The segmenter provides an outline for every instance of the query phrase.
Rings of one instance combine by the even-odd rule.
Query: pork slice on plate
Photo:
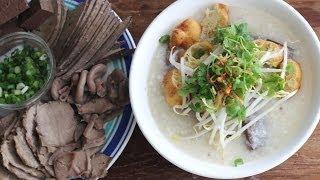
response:
[[[41,171],[38,170],[25,165],[18,156],[15,150],[14,144],[12,140],[7,140],[3,142],[1,146],[1,153],[3,164],[9,171],[10,169],[9,164],[16,168],[12,168],[15,169],[17,168],[32,176],[40,178],[45,176],[44,175]],[[15,174],[14,171],[13,173]],[[17,173],[16,175],[18,176]]]
[[[24,163],[30,167],[37,169],[41,166],[40,165],[33,153],[31,149],[29,147],[26,140],[21,128],[17,128],[16,131],[17,134],[13,137],[15,144],[16,151],[19,156]]]
[[[36,110],[38,106],[39,105],[34,105],[28,109],[24,115],[22,121],[22,127],[24,128],[25,132],[25,138],[27,142],[33,153],[37,154],[37,150],[39,146],[39,140],[37,135],[35,131],[35,122]]]
[[[90,174],[91,168],[91,160],[90,158],[85,151],[76,151],[72,152],[68,152],[64,154],[55,160],[54,164],[54,168],[57,180],[63,180],[69,178],[75,178],[81,176],[85,174]]]
[[[5,132],[9,127],[14,120],[17,114],[16,112],[13,112],[2,118],[0,118],[0,136],[4,135]]]
[[[0,166],[0,174],[1,180],[18,180],[18,178],[4,167],[1,165]]]
[[[94,179],[99,179],[105,177],[107,174],[107,167],[111,159],[111,158],[103,154],[97,154],[93,156],[91,160],[91,169],[92,167],[91,178]]]
[[[63,146],[73,142],[74,138],[74,133],[77,126],[77,121],[75,118],[74,112],[70,104],[62,102],[50,102],[39,106],[37,110],[36,121],[36,131],[37,131],[42,145],[48,148],[49,152],[53,152],[52,149],[55,150],[55,148]]]

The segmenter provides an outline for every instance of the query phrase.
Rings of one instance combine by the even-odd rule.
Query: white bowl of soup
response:
[[[245,0],[241,1],[233,0],[204,0],[200,1],[186,0],[179,0],[168,7],[153,21],[140,40],[133,59],[130,75],[130,91],[131,101],[135,116],[141,130],[149,142],[162,156],[175,165],[191,173],[210,178],[240,178],[255,175],[266,171],[282,163],[299,150],[313,132],[319,120],[320,91],[317,67],[320,67],[320,43],[315,33],[305,19],[293,8],[283,1],[271,0],[267,1]]]

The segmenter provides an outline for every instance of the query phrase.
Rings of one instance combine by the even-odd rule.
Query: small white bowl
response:
[[[320,76],[320,44],[318,38],[313,30],[306,20],[293,8],[284,1],[278,0],[259,1],[255,0],[203,0],[199,1],[191,0],[179,0],[172,4],[159,15],[151,24],[142,37],[135,52],[131,67],[130,78],[130,94],[132,107],[139,126],[144,135],[153,147],[165,158],[180,168],[192,173],[202,176],[213,178],[240,178],[255,175],[266,171],[280,164],[286,160],[301,148],[313,132],[319,120],[320,94],[320,78],[315,78]],[[163,34],[167,34],[174,25],[191,16],[196,15],[199,10],[203,10],[213,4],[219,2],[232,6],[236,6],[244,8],[248,7],[252,7],[257,10],[265,12],[274,16],[287,25],[301,41],[302,48],[311,57],[300,62],[303,68],[304,73],[309,74],[304,76],[303,81],[308,84],[309,92],[306,96],[311,97],[305,117],[304,124],[300,127],[298,132],[286,147],[260,158],[252,163],[246,163],[242,166],[238,167],[233,167],[217,163],[215,164],[205,162],[185,153],[176,146],[171,143],[160,130],[155,121],[150,110],[147,94],[147,83],[151,61],[158,46],[158,40]],[[289,113],[296,113],[292,111]]]

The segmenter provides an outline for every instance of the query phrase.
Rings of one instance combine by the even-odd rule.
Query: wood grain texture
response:
[[[169,162],[159,155],[151,146],[143,136],[143,135],[137,126],[127,146],[117,161],[109,171],[108,179],[206,179],[201,177],[191,174],[180,169]],[[277,167],[264,173],[247,179],[320,179],[320,127],[318,127],[306,144],[294,155],[285,162]],[[133,16],[133,23],[130,28],[129,28],[136,42],[138,42],[144,31],[156,16],[164,9],[174,1],[172,0],[110,0],[113,4],[114,10],[122,17]],[[288,0],[286,1],[299,11],[309,22],[319,36],[320,36],[320,0]]]

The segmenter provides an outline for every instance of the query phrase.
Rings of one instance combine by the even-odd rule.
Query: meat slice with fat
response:
[[[39,106],[37,110],[36,121],[36,130],[38,133],[42,146],[48,147],[49,152],[54,152],[51,151],[52,147],[60,147],[68,144],[72,142],[74,138],[74,133],[77,126],[77,122],[75,118],[74,112],[72,108],[69,103],[55,102],[50,102]]]
[[[25,165],[18,156],[15,151],[15,148],[12,140],[6,140],[2,143],[1,148],[1,154],[3,162],[3,165],[9,169],[8,166],[9,168],[8,164],[10,164],[14,167],[19,169],[33,176],[40,178],[44,176],[44,174],[40,171]]]
[[[40,166],[40,165],[36,158],[29,147],[26,140],[21,128],[17,128],[16,131],[17,134],[13,137],[15,144],[16,151],[19,156],[24,163],[30,167],[38,169]]]

